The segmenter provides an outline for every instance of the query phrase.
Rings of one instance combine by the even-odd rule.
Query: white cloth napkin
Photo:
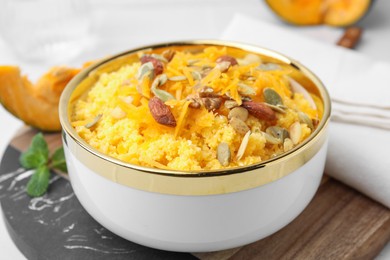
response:
[[[329,91],[332,99],[333,107],[332,121],[330,125],[330,136],[325,173],[351,186],[390,208],[390,130],[390,77],[390,64],[376,61],[361,55],[354,51],[302,36],[286,28],[268,24],[253,18],[237,14],[223,33],[222,39],[243,42],[257,45],[277,51],[292,57],[311,69],[322,80]]]

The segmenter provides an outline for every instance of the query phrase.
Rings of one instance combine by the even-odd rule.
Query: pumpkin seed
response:
[[[236,84],[239,88],[238,87],[238,92],[242,95],[256,95],[256,92],[254,88],[241,82],[240,82]]]
[[[224,104],[225,107],[229,109],[231,109],[235,107],[238,107],[238,103],[236,101],[232,100],[226,100]]]
[[[293,141],[289,138],[286,138],[283,143],[283,148],[284,152],[286,152],[290,150],[294,147]]]
[[[228,117],[229,120],[233,118],[236,118],[242,120],[244,123],[247,120],[248,116],[248,110],[242,107],[235,107],[229,112]]]
[[[193,78],[195,79],[193,80],[197,80],[200,81],[202,78],[201,74],[197,71],[192,71],[191,73]]]
[[[175,97],[173,95],[166,91],[160,89],[154,88],[156,89],[151,89],[151,90],[155,96],[156,96],[164,102],[165,102],[169,100],[175,99]]]
[[[267,133],[274,137],[280,139],[283,143],[284,139],[289,137],[289,132],[285,129],[281,127],[277,126],[271,126],[266,129],[266,133]]]
[[[261,132],[262,134],[265,138],[267,142],[267,143],[276,144],[280,144],[282,143],[282,139],[281,141],[280,139],[273,136],[267,133],[263,132]]]
[[[157,76],[152,83],[151,88],[152,91],[158,87],[165,84],[166,83],[168,79],[166,74],[162,74],[158,76]]]
[[[169,92],[156,88],[158,87],[164,84],[165,84],[168,79],[166,74],[162,74],[158,76],[157,76],[153,82],[151,86],[151,90],[153,94],[159,98],[164,102],[169,101],[167,100],[175,99],[175,97],[171,94]]]
[[[313,99],[307,90],[300,84],[296,81],[290,77],[287,76],[287,78],[290,84],[291,88],[294,93],[298,93],[302,94],[307,101],[308,101],[311,108],[316,110],[317,108],[317,107]]]
[[[250,76],[245,79],[248,81],[255,81],[256,79],[256,77]]]
[[[150,78],[153,78],[154,76],[154,67],[152,62],[145,62],[139,69],[137,74],[137,78],[140,82],[142,80],[144,76],[149,75]]]
[[[93,120],[85,125],[85,127],[89,129],[95,126],[101,118],[102,116],[102,114],[98,114]]]
[[[183,81],[187,79],[185,76],[181,75],[177,76],[175,76],[168,78],[170,81]]]
[[[300,123],[299,122],[295,122],[290,126],[289,130],[289,134],[292,141],[294,145],[298,144],[300,140],[302,132]]]
[[[299,110],[298,115],[300,122],[305,124],[312,130],[314,130],[314,126],[312,121],[308,115],[305,113],[300,111]]]
[[[217,150],[217,158],[221,165],[224,166],[228,166],[230,162],[231,156],[231,152],[228,144],[224,142],[222,142],[218,145]]]
[[[248,131],[243,138],[243,139],[239,148],[236,156],[236,160],[239,161],[242,157],[244,154],[248,144],[250,135],[251,135],[251,131]]]
[[[164,57],[163,56],[158,54],[152,53],[150,56],[158,60],[163,62],[168,63],[168,60]]]
[[[234,117],[232,118],[231,118],[229,122],[230,124],[237,133],[240,134],[244,135],[246,133],[250,130],[246,123],[245,122],[238,118]]]
[[[263,103],[272,109],[273,110],[277,112],[285,114],[286,113],[286,109],[285,111],[284,106],[275,106],[267,103]]]
[[[281,70],[281,67],[279,65],[272,63],[264,63],[255,68],[263,71],[270,71]]]
[[[274,90],[270,88],[265,88],[263,91],[264,98],[266,103],[267,103],[274,106],[278,106],[283,105],[283,102],[281,96]]]

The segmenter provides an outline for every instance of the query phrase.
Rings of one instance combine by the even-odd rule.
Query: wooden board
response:
[[[166,252],[149,249],[138,245],[143,253],[133,256],[137,258],[144,254],[144,258],[152,255],[154,259],[174,258],[181,259],[190,259],[194,257],[207,260],[220,259],[370,259],[375,257],[390,239],[390,210],[368,198],[356,191],[335,180],[325,176],[317,193],[312,201],[302,214],[286,227],[269,237],[242,247],[218,252],[186,254],[170,254]],[[32,137],[36,132],[29,128],[24,128],[11,142],[11,146],[17,150],[22,151],[26,149]],[[60,134],[47,134],[45,136],[52,150],[61,145]],[[123,247],[134,248],[134,243],[121,243]],[[96,225],[95,221],[90,217],[91,225]],[[123,255],[123,259],[129,259],[130,255]],[[115,259],[121,259],[117,254]],[[83,225],[88,225],[86,220]],[[114,233],[109,235],[113,237]]]

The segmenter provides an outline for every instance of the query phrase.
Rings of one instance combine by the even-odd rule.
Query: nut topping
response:
[[[249,131],[250,129],[245,122],[240,119],[239,119],[235,117],[231,118],[229,122],[230,124],[236,132],[243,135]]]
[[[203,98],[208,97],[219,97],[219,95],[214,92],[214,89],[208,86],[206,86],[202,88],[199,93],[199,97]]]
[[[247,109],[250,114],[259,119],[271,122],[276,121],[277,118],[275,112],[270,108],[266,105],[262,103],[253,101],[244,101],[242,104],[243,107]]]
[[[231,158],[231,154],[230,149],[228,144],[224,142],[222,142],[218,145],[217,150],[217,158],[221,165],[224,166],[228,166]]]
[[[154,97],[149,100],[148,106],[149,104],[149,109],[152,115],[156,122],[160,124],[172,127],[176,127],[176,121],[173,115],[168,106],[164,104],[162,100],[161,101],[158,97]]]
[[[231,66],[234,66],[238,64],[237,60],[234,58],[228,55],[222,55],[224,56],[220,56],[216,61],[218,63],[225,62],[229,62]]]
[[[207,110],[215,110],[219,109],[222,103],[222,98],[218,97],[204,97],[206,98],[201,98],[202,102]]]
[[[236,118],[241,120],[245,122],[247,120],[248,116],[248,110],[242,107],[235,107],[229,112],[228,117],[229,120],[233,118]]]
[[[174,51],[170,49],[166,50],[162,52],[162,56],[169,62],[172,60],[175,54],[175,51]]]
[[[163,69],[163,65],[161,61],[155,58],[148,55],[145,55],[140,58],[141,64],[146,64],[144,63],[151,62],[153,64],[154,70],[155,75],[158,75],[162,73],[164,68]]]

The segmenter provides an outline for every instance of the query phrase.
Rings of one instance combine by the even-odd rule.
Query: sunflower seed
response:
[[[300,122],[306,124],[312,131],[314,128],[314,126],[312,121],[308,115],[305,113],[300,111],[299,110],[298,115]]]
[[[241,82],[240,82],[236,84],[239,88],[238,87],[238,92],[242,95],[256,95],[256,92],[254,88]]]
[[[246,123],[245,122],[238,118],[234,117],[232,118],[231,118],[229,122],[232,127],[238,134],[242,134],[243,135],[249,131],[250,130]]]
[[[291,140],[292,141],[294,145],[298,144],[300,140],[302,132],[300,123],[299,122],[295,122],[290,126],[289,131],[289,133]]]
[[[171,81],[183,81],[187,79],[185,76],[181,75],[177,76],[175,76],[167,78]]]
[[[243,138],[243,139],[239,148],[236,156],[236,160],[239,161],[242,157],[244,154],[248,144],[250,135],[251,135],[251,131],[248,131]]]
[[[222,166],[228,166],[230,162],[231,156],[231,152],[228,144],[224,142],[222,142],[218,145],[217,152],[217,156],[218,160]]]
[[[102,114],[98,114],[93,120],[85,125],[85,127],[89,129],[95,126],[102,117]]]
[[[248,116],[248,110],[242,107],[235,107],[229,112],[228,117],[229,120],[233,118],[236,118],[242,120],[244,123],[247,120]]]

